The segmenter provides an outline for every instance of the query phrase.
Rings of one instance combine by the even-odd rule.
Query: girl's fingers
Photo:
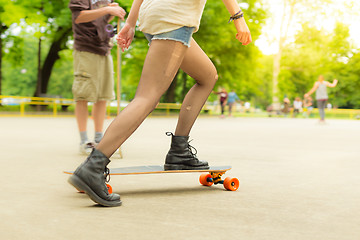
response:
[[[242,33],[238,33],[237,36],[238,41],[242,43],[244,43],[244,34]]]
[[[244,45],[248,45],[250,43],[250,39],[248,35],[247,34],[246,39],[243,44]]]
[[[243,45],[247,45],[252,42],[252,39],[250,33],[237,33],[236,36],[237,40],[243,44]]]

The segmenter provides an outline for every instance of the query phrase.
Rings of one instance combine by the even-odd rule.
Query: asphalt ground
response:
[[[120,194],[123,202],[121,207],[111,208],[101,207],[95,204],[84,194],[79,193],[66,182],[68,177],[62,170],[73,170],[86,158],[78,153],[78,135],[74,118],[32,118],[2,117],[0,121],[0,161],[1,165],[0,218],[0,239],[214,239],[227,239],[346,240],[360,240],[360,121],[342,120],[330,120],[323,126],[313,119],[269,118],[198,118],[190,137],[191,143],[198,151],[198,157],[208,161],[212,165],[232,165],[233,169],[225,174],[240,179],[240,188],[235,192],[226,191],[222,186],[203,187],[198,183],[199,173],[191,173],[125,176],[112,176],[110,181],[114,191]],[[163,164],[171,139],[164,134],[175,129],[176,118],[165,118],[153,117],[147,119],[122,147],[124,158],[113,157],[109,167],[149,165]],[[92,122],[89,121],[89,135],[93,137]]]

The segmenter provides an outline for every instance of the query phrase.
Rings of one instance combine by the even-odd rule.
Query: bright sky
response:
[[[315,23],[316,26],[330,32],[334,27],[337,20],[349,25],[350,33],[350,41],[354,43],[354,47],[360,48],[360,0],[337,0],[333,0],[333,4],[324,6],[327,12],[344,12],[347,14],[336,14],[331,17],[327,19],[322,18],[320,21],[318,19]],[[267,20],[266,24],[263,28],[263,33],[260,37],[255,43],[260,49],[264,54],[275,54],[278,50],[278,38],[280,30],[280,24],[282,16],[283,8],[283,0],[264,0],[264,3],[269,6],[269,10],[272,14]],[[293,19],[293,23],[298,23],[293,25],[289,30],[289,39],[291,42],[291,37],[295,35],[298,30],[300,29],[301,19]],[[350,10],[344,6],[353,1],[354,5]]]

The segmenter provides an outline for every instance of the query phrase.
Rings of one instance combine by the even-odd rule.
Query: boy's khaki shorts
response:
[[[72,88],[73,95],[75,101],[80,101],[82,100],[92,102],[96,102],[106,100],[112,100],[115,98],[114,89],[114,80],[113,61],[111,55],[105,56],[100,55],[88,52],[74,50],[73,57],[74,55],[74,80]]]

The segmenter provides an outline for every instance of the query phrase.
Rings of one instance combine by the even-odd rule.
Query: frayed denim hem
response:
[[[170,40],[180,42],[184,44],[185,46],[190,47],[190,43],[188,43],[184,41],[174,38],[157,38],[155,37],[151,39],[151,41],[153,40]],[[150,45],[151,42],[148,44]]]

